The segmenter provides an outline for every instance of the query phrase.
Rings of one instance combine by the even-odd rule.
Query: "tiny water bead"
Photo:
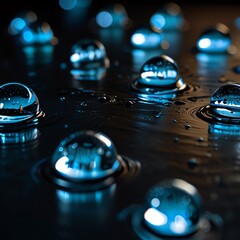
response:
[[[161,33],[153,31],[151,28],[143,27],[138,27],[133,33],[131,37],[131,43],[134,47],[142,49],[150,49],[161,48],[162,37]]]
[[[41,114],[39,102],[38,98],[33,90],[22,84],[13,82],[14,83],[8,83],[0,86],[0,125],[14,124],[27,121],[33,120],[37,118],[37,116]]]
[[[72,63],[72,67],[71,74],[77,79],[94,80],[99,79],[99,78],[109,66],[109,59],[107,58],[106,51],[104,46],[100,41],[93,39],[83,39],[78,42],[74,44],[71,50],[70,61]]]
[[[200,52],[209,53],[227,53],[231,46],[232,42],[229,31],[229,29],[226,25],[222,24],[217,24],[216,26],[208,29],[203,32],[200,36],[197,42],[197,48]]]
[[[152,28],[158,31],[164,30],[165,31],[169,31],[178,30],[183,26],[184,22],[183,14],[181,9],[180,6],[175,3],[170,3],[166,4],[151,16],[150,21]]]
[[[202,211],[201,200],[200,196],[197,190],[194,186],[187,182],[183,180],[179,179],[172,179],[163,181],[156,185],[152,187],[146,195],[146,203],[147,205],[146,210],[144,213],[144,222],[145,226],[155,233],[161,236],[175,237],[176,236],[186,236],[195,232],[199,230],[199,226],[202,215]]]
[[[179,73],[178,67],[176,63],[173,59],[166,55],[162,55],[160,56],[151,58],[143,64],[140,70],[140,77],[131,84],[131,86],[135,91],[139,93],[139,97],[141,97],[154,100],[154,99],[175,97],[176,93],[185,89],[187,86],[184,82]]]

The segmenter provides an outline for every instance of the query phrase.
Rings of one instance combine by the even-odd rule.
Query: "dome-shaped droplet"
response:
[[[153,29],[159,31],[163,30],[166,31],[175,30],[180,29],[183,25],[184,21],[182,11],[180,7],[180,6],[175,3],[169,3],[165,5],[152,15],[150,19],[150,23]]]
[[[131,37],[131,42],[133,46],[139,48],[144,49],[148,49],[161,48],[162,36],[159,32],[155,32],[151,29],[146,27],[140,27],[134,31]]]
[[[200,36],[197,42],[197,47],[199,51],[207,53],[224,53],[228,51],[231,45],[232,41],[230,37],[229,31],[228,27],[223,24],[217,24],[216,27],[210,28],[203,32]]]
[[[38,114],[40,110],[39,103],[39,101],[36,95],[33,91],[33,90],[22,84],[18,83],[8,83],[1,86],[0,87],[0,124],[8,124],[21,122],[32,118]]]
[[[105,178],[117,172],[121,167],[117,153],[115,147],[112,142],[108,137],[103,134],[99,132],[89,131],[81,131],[73,134],[63,140],[57,148],[53,156],[52,161],[52,166],[55,171],[63,177],[69,180],[96,180],[100,179]]]
[[[210,102],[210,106],[211,112],[223,117],[236,118],[240,118],[240,85],[238,84],[227,84],[220,87],[216,90],[214,92],[211,97]]]
[[[122,4],[118,3],[114,4],[111,4],[102,9],[101,10],[96,16],[96,22],[100,28],[123,28],[128,24],[129,20],[127,12],[125,8]]]
[[[177,179],[173,179],[162,182],[150,189],[146,196],[147,207],[144,213],[144,222],[149,229],[156,233],[160,235],[167,236],[185,236],[193,233],[199,229],[199,224],[201,217],[202,213],[201,206],[201,201],[200,197],[196,188],[187,182],[183,180]]]
[[[97,80],[101,78],[104,74],[106,70],[107,67],[109,67],[109,59],[107,58],[106,51],[104,46],[100,41],[92,39],[83,39],[78,42],[74,44],[71,50],[70,61],[72,63],[73,67],[71,71],[71,74],[77,79],[93,80]]]
[[[171,58],[165,55],[161,55],[163,56],[155,57],[151,58],[151,59],[144,63],[140,71],[140,78],[138,79],[139,83],[144,84],[150,86],[167,87],[172,86],[176,86],[176,83],[179,79],[179,73],[177,65],[175,61]]]

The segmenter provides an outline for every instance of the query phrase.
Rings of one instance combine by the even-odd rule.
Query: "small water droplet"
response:
[[[88,103],[84,101],[85,102],[81,102],[80,105],[84,107],[87,107],[88,105]]]
[[[175,137],[174,140],[174,142],[179,142],[180,139],[177,137]]]
[[[156,111],[155,110],[154,115],[156,118],[160,118],[162,114],[160,113],[162,112]]]
[[[202,137],[198,137],[196,140],[199,142],[204,142],[204,138]]]
[[[187,130],[191,128],[191,125],[187,123],[185,124],[184,125],[185,129],[187,129]]]
[[[102,103],[107,103],[111,102],[111,100],[112,98],[108,96],[99,96],[98,99],[99,102]]]
[[[67,69],[67,64],[63,62],[63,63],[60,64],[60,68],[64,70]]]
[[[208,29],[202,33],[197,42],[197,47],[199,51],[207,53],[223,53],[227,52],[231,45],[232,41],[230,37],[229,30],[229,29],[226,25],[222,24],[217,24],[215,27]]]
[[[174,237],[186,236],[195,232],[199,229],[202,213],[201,198],[197,190],[194,186],[187,182],[183,180],[179,179],[173,179],[169,180],[165,180],[154,186],[147,192],[146,197],[146,208],[143,219],[148,228],[152,230],[155,233],[161,236]]]
[[[233,66],[233,71],[238,74],[240,74],[240,66],[235,66],[234,68]]]
[[[32,118],[38,114],[40,110],[39,101],[36,95],[33,91],[33,90],[22,84],[18,83],[8,83],[1,86],[0,87],[0,113],[1,117],[0,120],[0,124],[8,124],[21,122],[29,119]]]
[[[60,97],[60,101],[65,101],[65,97]]]
[[[198,164],[197,160],[194,158],[192,158],[188,160],[188,166],[190,169],[194,169]]]
[[[172,119],[172,123],[175,123],[173,124],[177,123],[177,120],[176,119]]]
[[[145,27],[139,27],[139,28],[135,30],[131,37],[131,42],[133,46],[138,48],[145,49],[150,49],[159,48],[161,47],[162,37],[161,33],[153,31],[152,29]]]
[[[152,15],[150,19],[150,23],[153,29],[154,29],[157,31],[163,31],[161,30],[167,31],[178,30],[183,26],[184,22],[183,14],[181,9],[180,6],[175,3],[168,3],[164,5],[159,9],[159,10]]]
[[[71,74],[73,75],[75,79],[84,80],[98,80],[102,78],[105,74],[107,70],[105,69],[109,67],[109,59],[107,58],[106,51],[104,46],[100,41],[93,39],[82,39],[82,40],[74,44],[71,50],[70,62],[72,63],[73,69],[71,70]]]
[[[210,102],[210,108],[213,113],[223,117],[235,118],[239,118],[240,116],[240,85],[238,84],[227,84],[220,87],[216,90],[214,92],[211,97]]]
[[[117,160],[119,159],[115,147],[112,142],[108,137],[103,134],[99,132],[89,131],[80,131],[72,134],[61,142],[57,148],[52,158],[52,167],[57,173],[66,178],[70,181],[73,180],[96,180],[104,178],[113,174],[121,168],[121,163]],[[101,154],[99,154],[99,149],[101,149]]]
[[[128,108],[132,108],[134,106],[135,102],[130,100],[129,100],[125,102],[125,106]]]

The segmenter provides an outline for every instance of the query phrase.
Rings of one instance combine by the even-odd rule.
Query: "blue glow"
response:
[[[240,125],[238,124],[225,123],[215,122],[216,123],[211,123],[209,126],[209,132],[212,134],[214,134],[226,136],[235,136],[239,137],[240,135]]]
[[[230,37],[228,28],[224,25],[220,24],[214,28],[207,30],[201,34],[201,35],[197,42],[197,47],[199,51],[207,53],[222,53],[227,52],[232,42]]]
[[[109,138],[101,133],[90,131],[84,131],[80,132],[77,132],[71,135],[67,138],[61,142],[59,146],[55,152],[52,160],[53,168],[60,174],[65,177],[69,179],[82,179],[87,180],[100,179],[111,175],[119,169],[120,167],[119,157],[118,156],[115,148]]]
[[[76,0],[59,0],[59,4],[62,9],[65,10],[72,10],[75,6],[76,8],[77,2]]]
[[[21,122],[31,118],[39,113],[39,103],[38,99],[36,95],[31,89],[24,85],[19,83],[9,83],[1,86],[0,87],[0,124],[8,124]]]
[[[106,28],[110,26],[111,26],[111,25],[113,22],[113,18],[111,14],[110,13],[106,11],[101,11],[103,12],[98,13],[96,17],[97,24],[101,27]]]
[[[237,29],[240,29],[240,17],[237,17],[234,22]]]
[[[19,32],[23,30],[26,25],[25,21],[21,18],[15,18],[11,21],[10,26],[10,33],[14,35],[19,33]]]
[[[180,29],[183,24],[184,21],[181,9],[177,4],[173,3],[169,3],[164,6],[151,16],[150,21],[150,23],[153,29],[159,31],[163,30],[166,31],[170,31]]]
[[[161,47],[162,37],[160,33],[157,33],[153,31],[150,29],[144,28],[140,28],[133,33],[131,37],[131,42],[134,47],[145,49],[150,49],[159,48]]]
[[[30,43],[34,41],[34,37],[32,32],[29,30],[25,30],[22,34],[22,41],[26,43]]]
[[[240,85],[238,84],[227,84],[220,87],[216,90],[214,92],[211,97],[210,102],[211,111],[220,116],[230,118],[235,118],[240,119]]]
[[[147,200],[147,206],[149,206],[146,210],[144,214],[144,222],[151,230],[160,235],[172,237],[173,236],[185,236],[193,233],[198,230],[201,217],[201,201],[200,197],[196,188],[190,184],[182,180],[178,179],[174,179],[172,180],[164,181],[150,189],[146,196]]]
[[[121,29],[125,27],[127,24],[129,19],[125,8],[122,4],[118,3],[114,4],[110,4],[102,9],[97,15],[96,18],[96,22],[100,27],[105,28],[117,28]]]

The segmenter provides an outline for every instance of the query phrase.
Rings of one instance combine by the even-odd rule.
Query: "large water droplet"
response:
[[[159,32],[155,32],[151,29],[146,27],[140,27],[134,31],[131,37],[131,42],[133,46],[139,48],[144,49],[148,49],[161,48],[162,36]]]
[[[140,77],[132,83],[132,87],[135,91],[139,92],[139,97],[146,99],[156,100],[162,98],[171,98],[175,97],[176,93],[186,88],[186,85],[181,77],[179,73],[178,67],[175,61],[171,57],[164,55],[160,55],[162,56],[154,57],[145,62],[141,68],[140,73]]]
[[[211,97],[210,102],[210,106],[211,112],[218,115],[223,117],[234,118],[240,118],[240,85],[238,84],[227,84],[220,87],[216,90],[214,92]]]
[[[104,46],[100,41],[92,39],[83,39],[78,42],[74,44],[71,50],[70,62],[72,63],[73,69],[72,68],[71,73],[75,78],[79,79],[90,80],[97,80],[102,77],[105,73],[106,69],[109,65],[109,59],[107,58],[106,51]]]
[[[112,142],[108,137],[103,134],[99,132],[89,131],[81,131],[72,134],[61,142],[57,148],[53,156],[52,161],[52,166],[55,171],[61,176],[65,178],[70,181],[75,180],[83,181],[88,180],[96,180],[103,179],[112,175],[121,169],[121,164],[115,147]]]
[[[169,236],[185,236],[193,233],[199,229],[199,225],[202,213],[201,206],[201,200],[197,190],[194,186],[183,180],[178,179],[175,179],[162,182],[150,189],[146,196],[147,200],[147,208],[144,214],[144,222],[149,229],[156,233],[160,235]]]
[[[223,24],[217,24],[216,26],[208,29],[201,34],[197,42],[197,47],[199,51],[207,53],[224,53],[228,51],[231,45],[232,41],[230,37],[229,31],[228,27]]]
[[[1,86],[0,87],[0,124],[9,124],[21,122],[31,119],[35,117],[39,114],[40,110],[39,101],[36,95],[33,91],[33,90],[22,84],[18,83],[8,83]]]
[[[161,30],[167,31],[180,29],[183,25],[184,21],[182,11],[180,7],[180,6],[175,3],[170,3],[166,4],[151,16],[150,21],[150,23],[153,29],[160,31]]]

